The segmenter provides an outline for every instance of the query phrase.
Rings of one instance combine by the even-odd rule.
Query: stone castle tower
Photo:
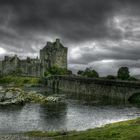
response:
[[[67,55],[68,49],[61,44],[59,39],[55,39],[57,40],[54,42],[47,42],[46,46],[42,49],[40,51],[40,59],[38,58],[33,59],[28,57],[26,57],[28,58],[23,60],[19,59],[17,55],[13,56],[14,57],[5,56],[4,60],[0,61],[0,74],[5,75],[13,73],[18,73],[19,71],[21,75],[28,76],[38,76],[36,77],[44,76],[44,73],[47,72],[48,69],[53,66],[58,66],[58,67],[67,69]]]
[[[68,49],[61,44],[59,39],[55,39],[57,40],[54,42],[47,42],[46,46],[44,48],[40,50],[40,58],[42,66],[42,73],[43,75],[46,70],[47,72],[47,69],[53,66],[56,66],[67,69],[67,55]]]

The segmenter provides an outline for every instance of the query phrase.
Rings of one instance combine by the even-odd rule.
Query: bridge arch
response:
[[[138,92],[134,92],[129,96],[128,101],[133,103],[134,102],[139,102],[140,104],[140,91],[136,91]]]

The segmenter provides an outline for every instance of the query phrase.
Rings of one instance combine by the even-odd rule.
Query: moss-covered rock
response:
[[[7,88],[3,90],[2,88],[0,91],[0,105],[4,105],[17,104],[23,104],[28,102],[32,102],[36,103],[45,104],[51,102],[56,102],[60,100],[58,97],[50,97],[52,96],[47,97],[41,94],[37,94],[37,93],[32,91],[30,92],[26,92],[19,88]]]

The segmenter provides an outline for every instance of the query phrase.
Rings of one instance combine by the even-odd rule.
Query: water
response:
[[[130,105],[95,105],[97,104],[91,105],[85,105],[85,103],[76,99],[66,98],[66,100],[64,104],[50,104],[46,106],[41,105],[37,104],[27,104],[23,106],[14,106],[0,107],[0,133],[8,133],[22,132],[36,130],[50,131],[65,130],[86,130],[86,129],[98,127],[109,123],[126,120],[134,118],[140,117],[140,108],[135,107]],[[31,90],[35,90],[39,92],[43,92],[47,89],[33,89]]]

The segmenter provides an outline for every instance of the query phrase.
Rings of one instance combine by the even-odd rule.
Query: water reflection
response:
[[[33,104],[27,104],[23,106],[0,106],[0,131],[1,133],[6,132],[18,132],[25,131],[40,130],[47,131],[67,129],[68,130],[83,130],[100,126],[108,123],[125,120],[140,117],[140,108],[132,106],[127,104],[108,105],[100,104],[102,103],[98,101],[100,100],[95,100],[94,96],[90,96],[74,94],[65,93],[59,93],[59,96],[64,96],[62,97],[66,99],[64,103],[57,103],[45,105]],[[38,88],[38,91],[35,87],[34,89],[31,89],[46,95],[46,91],[43,89]],[[47,92],[47,96],[48,95],[52,94],[51,90],[50,92]]]
[[[5,132],[9,131],[9,132],[17,130],[15,129],[17,128],[13,127],[17,125],[17,120],[19,119],[21,112],[23,108],[23,106],[19,106],[11,105],[12,106],[7,106],[3,107],[5,106],[0,106],[0,132],[3,132],[1,133]]]
[[[54,130],[58,130],[65,129],[66,127],[66,120],[67,108],[66,104],[62,103],[58,103],[54,104],[49,104],[46,106],[41,106],[41,110],[39,111],[40,113],[40,118],[42,118],[43,122],[43,126],[45,123],[45,125],[44,129],[51,130],[51,131]]]
[[[130,102],[126,102],[123,100],[117,99],[113,99],[109,97],[105,96],[99,97],[99,95],[90,94],[76,93],[72,93],[70,92],[68,93],[69,92],[65,93],[67,99],[71,99],[78,100],[79,102],[84,104],[85,105],[97,105],[95,106],[100,105],[119,105],[123,106],[121,105],[127,105],[128,107],[129,103]]]
[[[52,118],[50,119],[55,118],[53,119],[57,118],[61,118],[61,117],[66,115],[67,111],[66,113],[67,109],[67,107],[65,103],[51,103],[46,106],[43,106],[42,104],[41,108],[43,109],[40,110],[40,114],[45,114],[43,113],[47,114],[44,116],[48,119]]]

